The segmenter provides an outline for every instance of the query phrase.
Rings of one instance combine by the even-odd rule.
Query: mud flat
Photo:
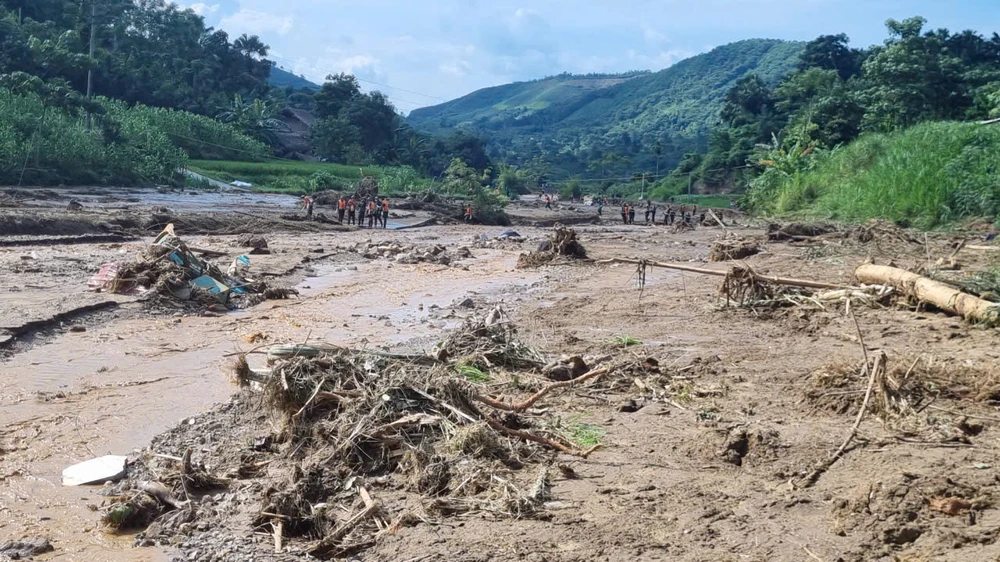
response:
[[[574,226],[588,259],[551,260],[541,267],[517,269],[518,258],[550,237],[552,229],[518,225],[522,240],[496,240],[503,227],[442,225],[399,231],[268,231],[269,255],[252,256],[251,267],[299,289],[300,296],[221,315],[146,307],[133,297],[121,298],[116,307],[51,325],[9,347],[0,371],[0,535],[49,538],[62,560],[305,560],[308,553],[371,560],[960,560],[989,560],[1000,557],[996,438],[1000,428],[997,332],[896,297],[844,301],[821,299],[819,293],[769,292],[738,306],[718,298],[722,279],[683,271],[597,263],[616,257],[726,270],[744,263],[756,273],[855,286],[854,269],[869,259],[944,277],[959,277],[989,266],[989,253],[954,249],[961,236],[913,236],[886,228],[768,242],[765,227],[706,227],[672,234],[667,228],[600,224]],[[101,264],[149,244],[144,238],[126,242],[0,247],[0,291],[8,328],[52,317],[106,296],[86,292],[86,280]],[[180,484],[188,451],[196,473],[224,480],[222,487],[192,494],[191,504],[164,510],[150,528],[109,535],[101,520],[133,480],[106,487],[64,488],[58,475],[68,465],[110,452],[135,459],[134,475]],[[302,344],[337,346],[328,362],[347,360],[363,369],[352,376],[373,386],[316,378],[285,413],[260,400],[267,393],[234,386],[232,360],[247,351]],[[396,426],[368,425],[349,450],[366,453],[372,462],[322,462],[317,446],[339,446],[339,415],[355,406],[336,404],[335,393],[371,408],[365,393],[388,393]],[[437,351],[500,304],[517,335],[474,350],[475,360]],[[503,415],[476,395],[501,406],[521,404],[552,384],[577,356],[602,374],[548,391],[529,406]],[[397,262],[392,246],[470,250],[446,264]],[[756,241],[761,251],[738,260],[709,263],[712,246],[724,236]],[[191,235],[190,245],[237,255],[232,234]],[[831,459],[865,408],[850,448],[810,484],[804,478]],[[885,353],[885,368],[865,401],[869,377],[861,342],[871,361]],[[488,350],[508,352],[514,343],[536,363],[506,364]],[[367,377],[362,356],[415,364],[378,363],[385,379]],[[403,386],[432,391],[433,408],[420,396],[391,397]],[[253,371],[266,378],[270,367],[260,353],[246,356]],[[292,434],[276,422],[303,410]],[[309,360],[307,373],[328,373],[326,363]],[[486,426],[475,440],[455,441],[455,436]],[[442,393],[451,380],[462,393]]]

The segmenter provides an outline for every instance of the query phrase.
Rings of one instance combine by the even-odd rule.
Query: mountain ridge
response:
[[[739,79],[754,71],[772,85],[793,70],[806,43],[769,39],[749,39],[717,47],[656,72],[641,72],[594,76],[562,74],[533,81],[518,82],[481,89],[446,103],[412,111],[406,119],[415,129],[437,135],[463,130],[486,136],[491,156],[503,162],[522,165],[539,156],[551,164],[557,176],[583,173],[586,164],[613,153],[630,160],[632,165],[653,168],[655,147],[660,143],[659,167],[673,168],[686,152],[704,147],[710,127],[717,122],[723,96]],[[586,82],[615,77],[596,84]]]

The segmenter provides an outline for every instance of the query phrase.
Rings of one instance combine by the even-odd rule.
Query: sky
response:
[[[880,43],[886,38],[884,21],[920,15],[929,20],[928,28],[973,29],[988,36],[1000,31],[1000,0],[466,0],[175,0],[180,6],[190,8],[204,17],[208,25],[225,30],[233,39],[242,33],[257,34],[272,48],[270,58],[281,67],[319,83],[329,74],[347,72],[357,76],[365,89],[384,91],[401,112],[450,100],[485,87],[562,73],[619,72],[641,69],[658,71],[680,60],[725,44],[747,38],[771,38],[807,41],[823,34],[847,33],[856,47]]]

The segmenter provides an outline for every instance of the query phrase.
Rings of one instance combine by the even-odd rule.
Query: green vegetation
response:
[[[997,115],[1000,107],[1000,34],[988,39],[970,30],[955,34],[943,29],[924,31],[925,19],[917,17],[885,23],[890,37],[881,45],[865,50],[850,49],[846,35],[822,36],[806,45],[796,71],[773,88],[754,74],[743,79],[727,94],[720,116],[723,123],[712,132],[706,154],[689,154],[657,188],[674,193],[688,182],[735,188],[751,186],[744,203],[752,212],[789,213],[857,220],[878,217],[927,228],[950,223],[972,216],[997,216],[999,175],[996,154],[1000,144],[1000,132],[972,124],[960,124],[955,121],[976,121]]]
[[[606,434],[606,430],[602,427],[594,424],[583,422],[580,417],[576,417],[569,420],[562,422],[559,429],[562,436],[576,446],[582,449],[588,449],[600,445]]]
[[[306,89],[309,90],[319,90],[321,86],[310,81],[302,76],[298,76],[290,72],[278,67],[272,67],[269,77],[269,83],[276,88],[296,90]]]
[[[459,375],[470,382],[489,382],[491,378],[488,373],[473,365],[465,363],[459,363],[455,368]]]
[[[248,98],[266,91],[271,62],[264,59],[269,49],[257,38],[243,36],[232,43],[225,32],[205,27],[203,18],[191,11],[160,0],[0,0],[0,73],[24,72],[47,82],[60,79],[77,92],[86,92],[88,70],[92,70],[92,84],[96,95],[158,107],[168,107],[210,115],[239,93]],[[94,18],[94,57],[88,56],[92,14]]]
[[[810,155],[805,163],[786,168],[777,162],[754,180],[747,202],[756,210],[767,213],[798,214],[852,221],[860,221],[877,217],[924,228],[955,222],[965,218],[983,216],[995,217],[1000,208],[1000,128],[969,123],[929,122],[896,133],[864,135],[852,144],[838,149]]]
[[[326,163],[270,160],[265,162],[216,161],[194,160],[189,163],[188,168],[207,177],[228,183],[236,180],[252,183],[257,190],[299,194],[310,193],[320,190],[354,191],[363,173],[378,180],[381,192],[394,195],[424,191],[430,188],[430,181],[411,168],[403,166],[370,166],[360,167]]]
[[[143,107],[128,109],[116,103],[100,100],[108,110],[89,131],[84,117],[78,113],[51,108],[46,99],[36,94],[17,95],[0,88],[0,184],[40,184],[63,183],[72,185],[87,184],[127,184],[148,185],[171,182],[176,170],[185,164],[187,157],[158,126],[157,116]]]
[[[626,335],[621,335],[613,338],[612,343],[618,347],[625,348],[633,346],[642,345],[643,342],[633,337]]]
[[[794,69],[804,44],[770,40],[746,40],[685,60],[661,72],[582,76],[566,75],[484,89],[448,103],[413,111],[406,120],[416,129],[437,134],[466,131],[489,136],[488,153],[494,159],[524,168],[545,169],[544,175],[559,179],[579,175],[613,178],[628,175],[633,169],[666,170],[676,166],[686,152],[704,148],[709,129],[716,124],[725,94],[744,75],[755,72],[772,85]]]
[[[1,177],[27,182],[44,184],[101,183],[145,184],[169,181],[170,167],[185,158],[261,161],[273,156],[315,155],[326,161],[363,165],[396,166],[389,181],[389,190],[404,190],[418,183],[412,170],[438,177],[456,156],[481,172],[490,166],[482,142],[465,134],[432,140],[408,127],[385,96],[378,92],[362,92],[353,75],[330,76],[322,87],[276,69],[267,58],[270,48],[259,37],[247,34],[231,40],[225,32],[206,27],[202,16],[164,0],[0,0],[0,89],[18,96],[36,96],[42,104],[27,102],[37,113],[28,113],[5,125],[4,143],[20,143],[2,156]],[[297,173],[272,175],[263,183],[273,189],[298,192],[338,185],[337,174],[306,177]],[[140,135],[134,121],[149,125],[156,135]],[[314,117],[298,111],[314,111],[316,120],[310,134],[307,127]],[[38,117],[37,128],[26,122]]]
[[[455,157],[444,174],[443,191],[451,195],[468,198],[474,210],[474,220],[486,224],[505,224],[509,222],[504,213],[504,209],[510,200],[504,195],[495,193],[485,185],[489,180],[491,171],[480,172],[465,164],[461,159]]]

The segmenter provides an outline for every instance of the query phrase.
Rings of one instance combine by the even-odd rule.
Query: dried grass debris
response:
[[[575,229],[557,225],[552,235],[540,244],[538,250],[521,254],[518,260],[517,268],[533,268],[559,261],[567,262],[574,260],[588,260],[587,251],[578,239],[578,235]]]
[[[757,254],[762,251],[760,245],[757,241],[749,239],[738,239],[727,238],[714,241],[709,254],[709,261],[714,262],[737,260],[743,259]]]

